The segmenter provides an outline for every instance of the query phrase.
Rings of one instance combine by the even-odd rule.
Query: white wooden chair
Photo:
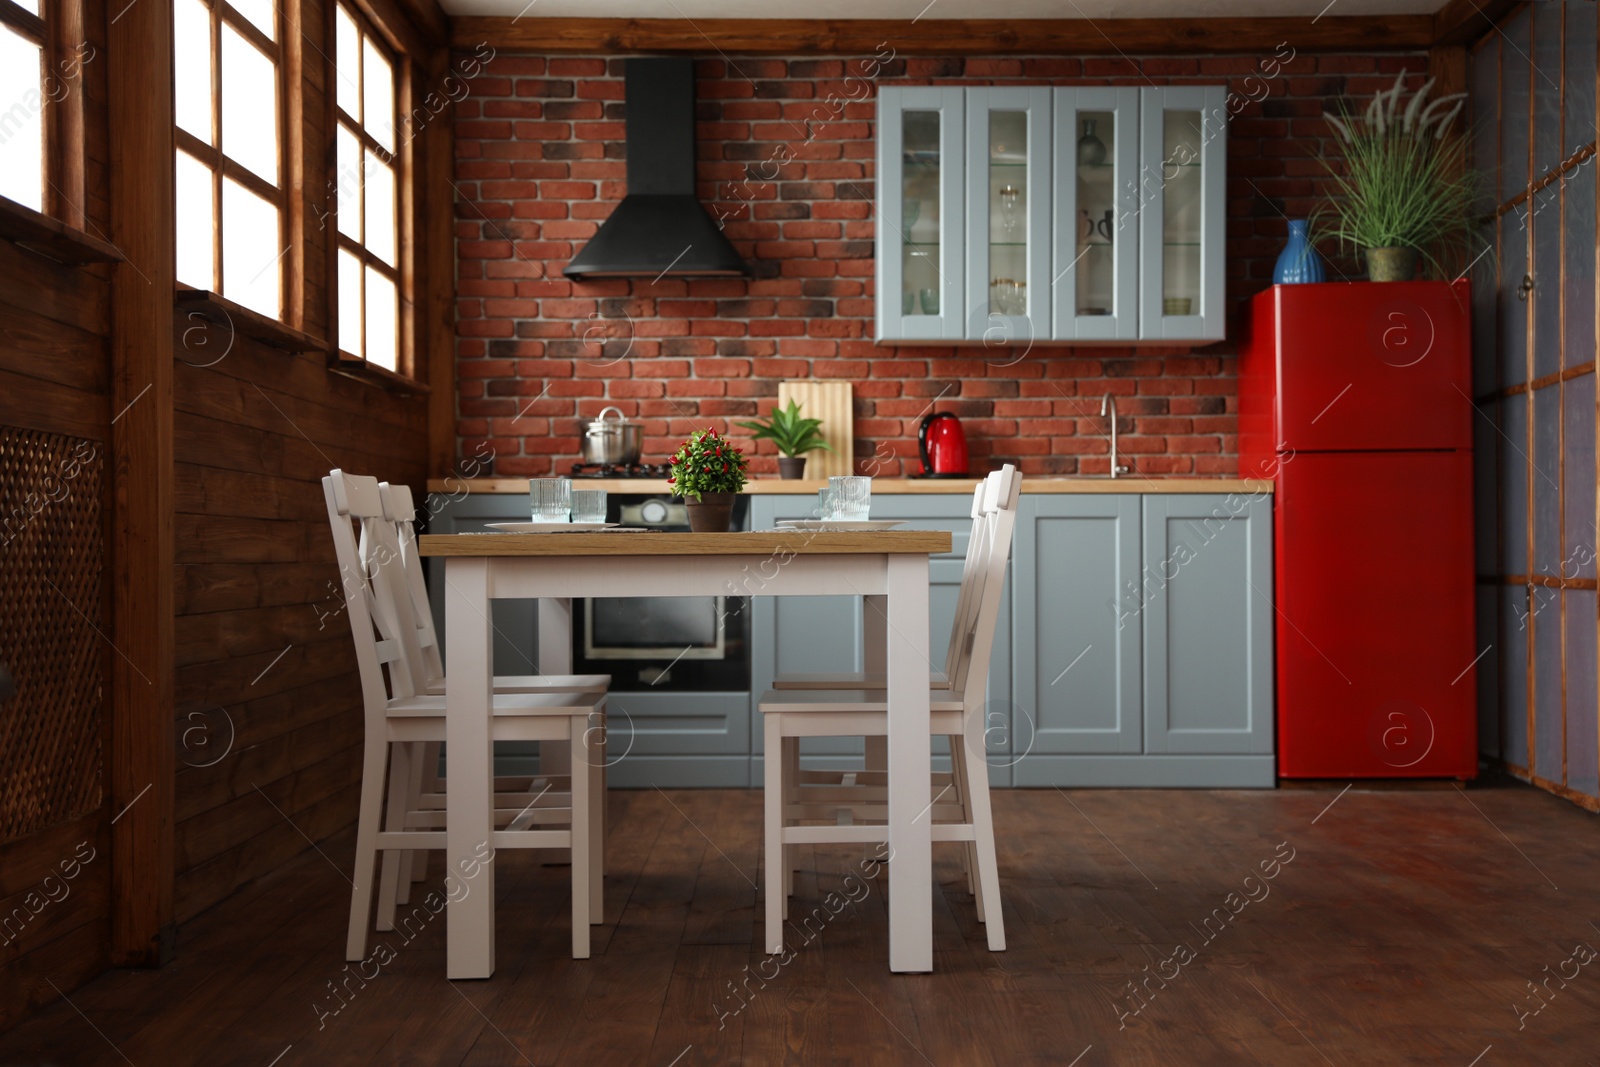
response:
[[[362,688],[365,728],[363,768],[347,960],[365,959],[378,854],[415,850],[445,848],[442,812],[417,812],[410,746],[444,739],[445,698],[415,692],[422,660],[414,618],[375,479],[351,476],[337,470],[322,480]],[[594,881],[591,857],[597,847],[592,767],[602,762],[589,723],[604,710],[605,694],[517,693],[494,695],[494,740],[567,741],[573,761],[566,809],[541,806],[523,796],[496,796],[496,827],[487,843],[494,848],[564,848],[571,852],[573,905],[572,947],[574,958],[588,958]],[[362,530],[359,544],[352,525]],[[391,910],[393,901],[379,901]]]
[[[417,686],[419,694],[444,695],[445,670],[415,532],[416,505],[409,485],[381,482],[379,491],[386,517],[393,529],[393,543],[383,551],[396,552],[402,564],[421,654],[422,671]],[[539,674],[494,676],[495,693],[560,693],[607,694],[612,677],[607,674]],[[445,783],[439,774],[440,744],[430,743],[409,749],[416,792],[412,805],[419,810],[443,810]],[[391,865],[397,861],[404,873],[394,893],[395,903],[408,903],[410,883],[423,880],[426,873],[426,853],[414,852],[402,860],[392,861],[387,858],[380,890],[379,930],[388,930]],[[518,794],[569,789],[569,776],[563,774],[516,778],[496,777],[496,791]],[[605,761],[590,771],[599,775],[596,787],[601,842],[605,835]],[[597,873],[591,909],[594,923],[603,922],[603,880]],[[601,719],[590,724],[592,735],[604,740],[606,723]],[[545,793],[547,802],[560,804],[562,793]],[[594,861],[603,868],[603,852]]]
[[[1020,490],[1021,476],[1009,465],[985,479],[969,545],[947,667],[948,688],[930,688],[932,734],[949,736],[953,771],[946,781],[936,777],[930,816],[934,841],[963,841],[979,919],[985,923],[990,950],[1004,951],[1005,942],[985,750],[985,691]],[[757,704],[765,719],[765,788],[766,948],[781,954],[793,862],[788,849],[806,843],[886,843],[887,783],[880,772],[800,774],[798,739],[813,736],[887,736],[887,705],[883,688],[772,690]]]

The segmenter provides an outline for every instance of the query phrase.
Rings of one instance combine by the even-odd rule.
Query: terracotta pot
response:
[[[1366,253],[1369,280],[1375,282],[1396,282],[1411,281],[1415,276],[1418,256],[1415,249],[1406,247],[1367,248]]]
[[[731,492],[717,493],[703,493],[698,501],[692,498],[685,499],[685,504],[691,531],[697,533],[729,532],[736,494]]]
[[[780,477],[787,480],[803,479],[806,462],[806,457],[790,457],[784,456],[777,460]]]

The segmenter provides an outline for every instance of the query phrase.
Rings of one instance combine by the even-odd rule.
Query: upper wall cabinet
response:
[[[886,88],[879,92],[878,162],[877,179],[881,193],[877,222],[877,316],[879,337],[921,341],[957,341],[964,338],[965,218],[966,151],[964,90],[957,88]]]
[[[1100,343],[1208,342],[1223,338],[1226,108],[1223,87],[887,88],[879,92],[878,150],[877,339],[881,342],[941,341],[1016,346],[1039,342]]]

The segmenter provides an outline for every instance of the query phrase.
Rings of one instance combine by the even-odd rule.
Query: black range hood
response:
[[[563,272],[567,278],[639,277],[748,276],[751,270],[697,200],[695,184],[695,78],[692,58],[633,58],[625,61],[627,194],[587,244],[575,255]]]

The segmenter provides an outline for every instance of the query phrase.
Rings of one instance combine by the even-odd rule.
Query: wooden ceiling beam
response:
[[[1093,56],[1173,54],[1270,54],[1284,42],[1299,51],[1420,50],[1435,44],[1435,18],[1426,14],[1382,17],[1041,20],[869,19],[852,20],[796,19],[626,19],[545,17],[458,17],[451,20],[453,46],[470,49],[484,43],[501,50],[585,54],[693,53],[867,56],[888,45],[899,55],[950,56],[1019,54]]]
[[[1468,45],[1492,31],[1497,23],[1508,13],[1519,5],[1519,0],[1451,0],[1433,16],[1433,42],[1438,45]]]

